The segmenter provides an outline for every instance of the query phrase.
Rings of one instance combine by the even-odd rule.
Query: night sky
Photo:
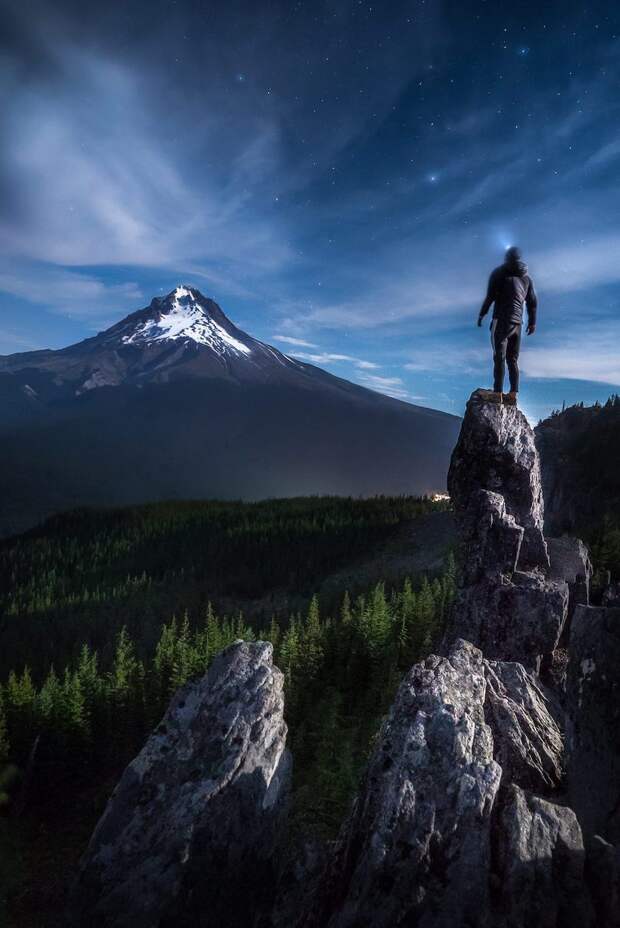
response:
[[[196,2],[151,0],[115,2],[0,0],[2,23],[0,182],[0,353],[63,346],[99,331],[181,282],[197,286],[248,332],[346,378],[423,405],[460,413],[471,388],[490,385],[489,329],[474,326],[488,276],[509,244],[521,245],[540,296],[538,332],[524,341],[522,405],[533,420],[565,402],[603,400],[620,386],[620,14],[618,3],[380,2]]]

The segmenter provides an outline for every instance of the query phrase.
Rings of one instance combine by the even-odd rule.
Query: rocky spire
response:
[[[446,658],[434,655],[414,666],[403,682],[390,713],[382,729],[359,794],[314,895],[297,924],[306,928],[395,928],[415,925],[421,928],[517,928],[593,928],[593,911],[584,879],[585,854],[581,830],[574,812],[562,804],[560,790],[563,738],[544,692],[520,664],[487,662],[479,649],[464,641],[456,641]]]
[[[523,528],[523,537],[516,566],[523,570],[549,568],[549,560],[543,532],[544,508],[539,457],[535,444],[534,433],[522,412],[515,406],[505,406],[487,402],[484,391],[475,391],[468,402],[458,441],[453,453],[448,476],[448,489],[457,514],[462,517],[467,513],[481,489],[501,495],[507,515]]]
[[[166,714],[134,761],[127,767],[95,831],[85,855],[71,901],[70,924],[114,928],[154,928],[165,925],[203,924],[201,913],[208,913],[208,923],[226,928],[253,924],[253,919],[271,906],[274,883],[274,857],[278,842],[278,826],[289,786],[291,765],[285,745],[287,728],[283,720],[283,675],[273,666],[271,644],[236,642],[218,656],[204,677],[177,692]]]
[[[446,647],[459,636],[479,646],[488,659],[519,661],[532,670],[539,671],[544,660],[549,661],[558,644],[568,612],[569,590],[565,579],[549,577],[550,565],[547,547],[543,534],[543,507],[539,460],[531,427],[519,409],[485,402],[484,392],[476,391],[470,398],[449,471],[449,487],[455,510],[460,538],[461,590],[446,637]]]

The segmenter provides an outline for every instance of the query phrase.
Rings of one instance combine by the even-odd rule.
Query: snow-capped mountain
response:
[[[132,383],[165,382],[173,379],[200,377],[228,377],[242,381],[261,381],[286,378],[289,371],[295,377],[309,367],[284,355],[276,349],[253,338],[236,327],[214,301],[202,295],[197,289],[181,285],[164,297],[153,299],[149,306],[130,315],[115,325],[92,338],[58,351],[39,351],[0,358],[0,374],[32,370],[53,374],[52,391],[72,389],[75,395],[98,388]]]
[[[0,533],[22,529],[54,511],[87,504],[120,504],[181,497],[254,498],[308,494],[372,495],[378,493],[424,493],[443,489],[450,455],[460,425],[457,418],[373,392],[290,357],[237,328],[216,303],[190,286],[180,286],[95,336],[58,351],[45,350],[0,357]]]
[[[223,315],[215,303],[211,309],[209,302],[196,290],[180,285],[152,312],[151,316],[136,324],[131,320],[127,326],[128,332],[120,337],[124,344],[145,345],[169,341],[184,340],[208,347],[220,354],[249,355],[252,351],[252,347],[231,333],[231,323]]]

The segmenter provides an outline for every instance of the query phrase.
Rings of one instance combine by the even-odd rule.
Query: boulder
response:
[[[273,666],[271,644],[235,642],[215,659],[205,677],[182,688],[175,696],[161,722],[138,755],[126,769],[89,843],[71,899],[69,922],[75,925],[147,928],[204,924],[208,912],[208,923],[222,927],[254,924],[263,910],[270,908],[275,880],[275,856],[279,822],[289,787],[291,764],[285,745],[287,729],[283,719],[283,675]]]
[[[485,662],[486,693],[485,704],[485,718],[493,733],[494,758],[502,766],[503,780],[537,792],[547,793],[561,786],[563,774],[563,759],[564,739],[560,728],[552,712],[552,704],[538,682],[518,663]]]
[[[614,845],[620,844],[620,608],[588,607],[578,605],[573,616],[569,645],[569,659],[566,688],[566,704],[571,723],[569,727],[567,778],[570,805],[575,809],[587,839],[597,834]]]
[[[562,646],[568,641],[572,616],[577,605],[589,605],[590,599],[590,584],[593,572],[592,564],[587,546],[580,539],[568,536],[564,536],[557,538],[546,538],[547,547],[550,559],[550,579],[567,582],[569,591],[569,597],[567,618],[562,637]]]
[[[454,639],[463,638],[481,648],[486,658],[493,660],[521,662],[528,670],[538,672],[543,662],[557,647],[566,618],[568,606],[568,587],[565,582],[545,580],[538,572],[515,571],[511,579],[501,574],[485,577],[477,583],[460,590],[450,616],[444,641],[444,650]]]
[[[524,530],[519,559],[519,567],[524,570],[534,568],[549,569],[549,560],[543,532],[544,510],[539,459],[534,440],[534,433],[522,412],[515,406],[502,406],[485,401],[483,392],[475,391],[468,402],[458,441],[453,453],[448,475],[448,489],[457,514],[465,512],[480,488],[502,495],[506,511]]]
[[[502,772],[492,756],[492,734],[484,720],[485,678],[481,652],[466,642],[457,642],[448,657],[433,656],[414,666],[402,682],[389,716],[382,728],[362,786],[319,887],[317,896],[298,924],[319,928],[392,928],[414,924],[420,928],[454,928],[488,924],[479,918],[489,907],[487,875],[491,856],[491,815]]]
[[[495,839],[498,856],[496,861],[498,878],[493,928],[588,928],[592,923],[592,911],[584,879],[585,854],[581,830],[574,812],[569,808],[549,802],[512,784],[503,792]]]
[[[605,588],[602,595],[602,605],[608,607],[620,607],[620,583],[609,583]]]

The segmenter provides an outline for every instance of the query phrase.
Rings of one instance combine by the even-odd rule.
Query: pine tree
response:
[[[318,600],[315,594],[311,600],[303,632],[302,645],[302,658],[306,675],[310,680],[317,676],[321,667],[324,653]]]
[[[195,667],[195,662],[193,658],[191,643],[191,636],[188,613],[186,611],[174,647],[170,687],[172,693],[185,684],[190,678]]]
[[[36,735],[35,724],[36,693],[32,680],[29,668],[25,667],[20,677],[11,671],[7,682],[5,706],[9,735],[16,760],[19,764],[24,760],[31,749]]]

